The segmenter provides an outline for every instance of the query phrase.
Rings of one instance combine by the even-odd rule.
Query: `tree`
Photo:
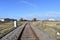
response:
[[[20,21],[23,21],[23,18],[21,18]]]
[[[36,17],[35,19],[34,17],[32,21],[37,21]]]

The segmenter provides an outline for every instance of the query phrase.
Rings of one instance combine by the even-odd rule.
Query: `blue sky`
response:
[[[0,0],[0,18],[13,18],[18,19],[20,18],[29,19],[35,18],[40,19],[46,19],[53,18],[59,20],[60,20],[60,0]]]

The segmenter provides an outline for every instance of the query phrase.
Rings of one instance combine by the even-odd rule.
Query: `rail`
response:
[[[27,23],[24,24],[21,26],[17,28],[5,36],[0,39],[1,40],[17,40],[23,29],[26,24]]]

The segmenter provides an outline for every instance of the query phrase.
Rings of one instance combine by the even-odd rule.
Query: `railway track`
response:
[[[1,40],[57,40],[55,39],[57,38],[53,37],[44,31],[40,30],[37,28],[33,27],[32,23],[26,23],[21,26],[17,28],[5,36],[0,39]]]
[[[32,28],[31,27],[30,23],[27,23],[23,29],[19,37],[18,36],[18,40],[39,40],[39,39]]]

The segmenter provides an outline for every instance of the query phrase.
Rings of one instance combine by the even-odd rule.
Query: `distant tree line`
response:
[[[20,19],[18,20],[20,21],[29,21],[27,20],[22,18]]]
[[[33,18],[32,21],[37,21],[37,19],[35,18]]]
[[[18,20],[21,21],[38,21],[36,20],[38,19],[34,18],[31,20],[29,20],[21,18],[21,19]]]

